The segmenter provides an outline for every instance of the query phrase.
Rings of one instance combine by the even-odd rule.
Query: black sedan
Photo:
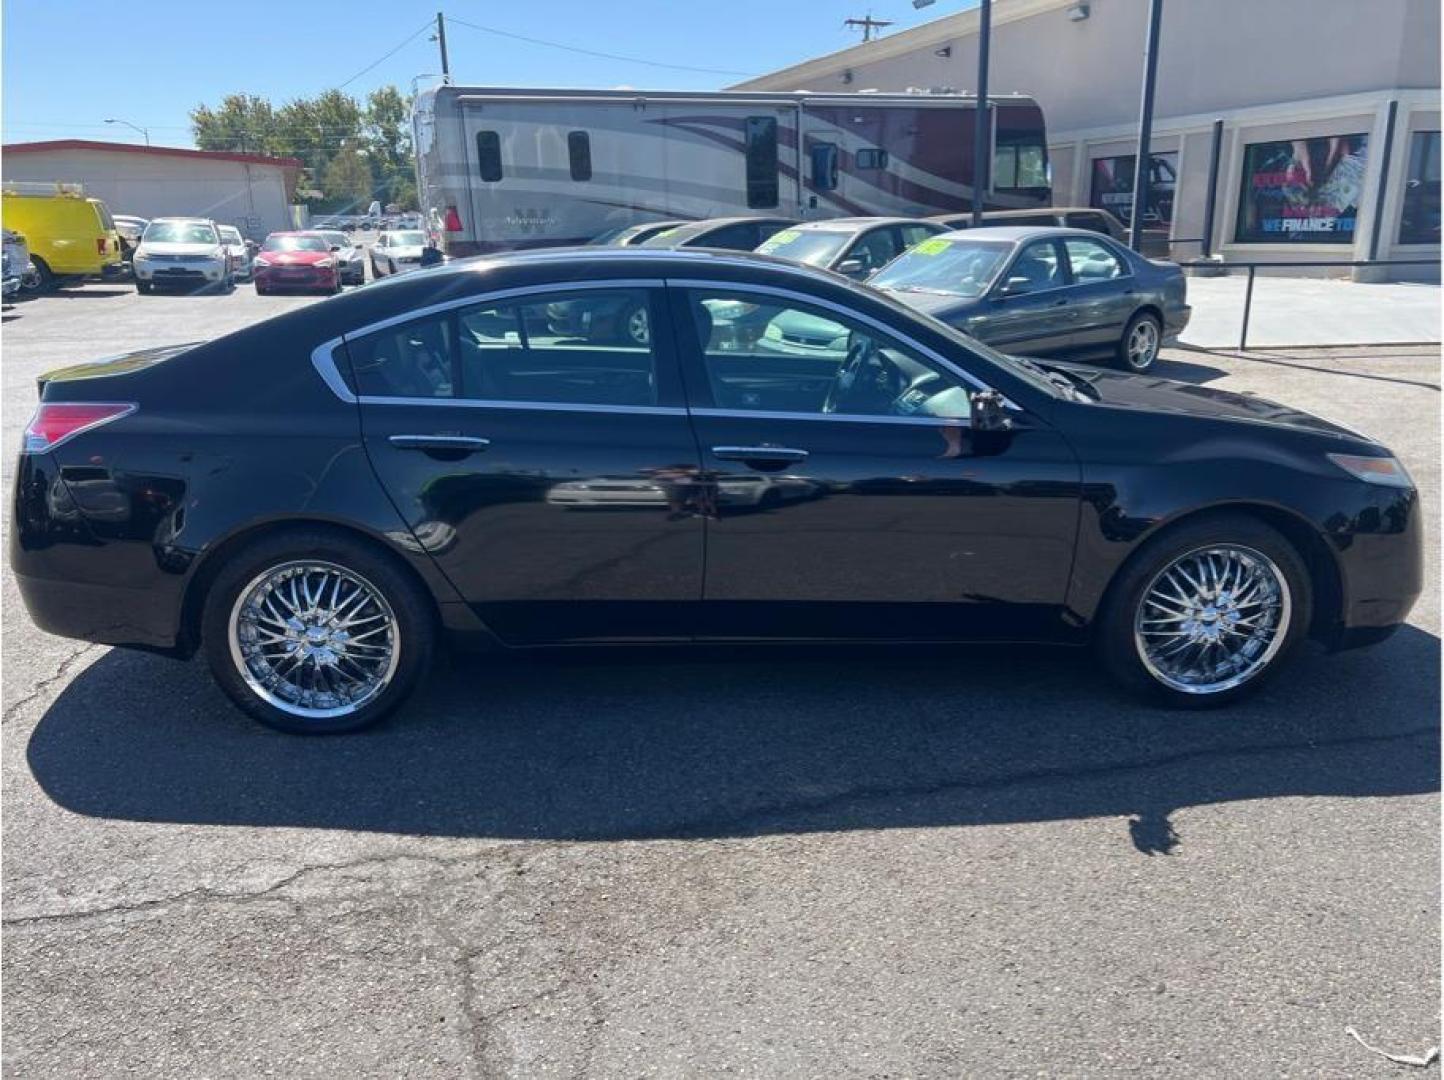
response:
[[[990,227],[942,234],[915,245],[873,277],[868,284],[1005,352],[1037,356],[1108,356],[1127,371],[1145,372],[1153,365],[1163,341],[1183,331],[1190,317],[1185,276],[1176,264],[1146,259],[1110,239],[1089,231],[1051,227]]]
[[[25,605],[40,628],[63,636],[184,656],[203,651],[220,686],[253,718],[292,732],[359,729],[393,710],[413,691],[442,642],[489,650],[622,641],[768,640],[1089,642],[1123,683],[1177,706],[1222,704],[1256,689],[1310,635],[1336,648],[1378,642],[1402,623],[1421,589],[1421,512],[1413,482],[1388,449],[1364,435],[1269,401],[1149,377],[1009,358],[876,292],[832,274],[754,255],[585,248],[486,257],[399,276],[201,344],[151,350],[49,373],[24,437],[12,512],[11,558]],[[641,301],[654,329],[647,343],[597,345],[530,329],[566,297]],[[778,325],[801,315],[835,324],[830,348],[780,349]]]
[[[649,248],[689,248],[696,247],[738,251],[751,251],[774,234],[798,223],[793,219],[786,218],[749,216],[707,219],[682,224],[660,231],[641,242],[638,246]]]
[[[662,220],[642,223],[611,229],[589,240],[588,245],[629,246],[638,245],[664,231],[689,224],[684,220]]]
[[[775,233],[755,249],[761,253],[812,266],[828,269],[857,280],[865,279],[911,246],[946,230],[940,223],[925,220],[890,217],[854,217],[811,221],[792,226]]]

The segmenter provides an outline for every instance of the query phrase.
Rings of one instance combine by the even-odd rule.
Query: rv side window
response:
[[[879,149],[860,149],[855,154],[856,164],[859,169],[886,169],[888,162],[887,151]]]
[[[571,131],[568,136],[568,144],[571,179],[575,181],[589,181],[592,176],[592,167],[589,134],[584,131]]]
[[[838,185],[838,149],[836,144],[829,142],[813,143],[811,149],[812,171],[812,187],[818,191],[826,191],[835,190]]]
[[[480,179],[487,182],[501,181],[503,175],[499,134],[492,130],[483,130],[476,133],[476,144]]]
[[[774,117],[746,117],[745,126],[747,203],[749,208],[769,208],[778,206],[779,196],[778,173],[778,143],[777,122]]]

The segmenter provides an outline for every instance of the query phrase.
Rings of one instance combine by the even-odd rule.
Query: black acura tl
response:
[[[1310,635],[1335,648],[1378,642],[1402,623],[1421,588],[1421,521],[1416,489],[1387,448],[1361,434],[1269,401],[1138,375],[1007,357],[880,294],[828,273],[751,254],[592,248],[483,258],[396,277],[213,340],[66,368],[41,377],[41,404],[26,430],[15,493],[10,557],[32,619],[51,633],[184,656],[203,650],[220,685],[254,719],[293,732],[359,729],[397,708],[444,642],[494,649],[581,643],[710,640],[905,640],[1091,643],[1124,684],[1178,706],[1222,704],[1255,689]],[[572,298],[642,304],[649,314],[648,339],[598,342],[549,330],[546,307]],[[837,333],[792,343],[785,330],[801,317],[834,323]]]

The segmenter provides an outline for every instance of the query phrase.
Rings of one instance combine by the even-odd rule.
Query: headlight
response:
[[[1392,456],[1367,456],[1330,453],[1326,455],[1330,461],[1357,479],[1372,484],[1389,487],[1406,488],[1413,487],[1413,482],[1404,467]]]
[[[334,265],[334,260],[329,258],[318,261],[315,265],[320,268],[332,268]]]

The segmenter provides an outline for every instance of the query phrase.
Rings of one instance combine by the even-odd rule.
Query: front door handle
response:
[[[489,447],[491,441],[485,438],[456,435],[434,434],[398,434],[389,436],[388,440],[390,444],[399,449],[410,449],[433,452],[437,451],[463,454],[483,451]]]
[[[712,455],[721,460],[741,462],[758,471],[767,472],[780,470],[790,464],[801,463],[808,458],[807,450],[772,446],[716,446],[712,448]]]

